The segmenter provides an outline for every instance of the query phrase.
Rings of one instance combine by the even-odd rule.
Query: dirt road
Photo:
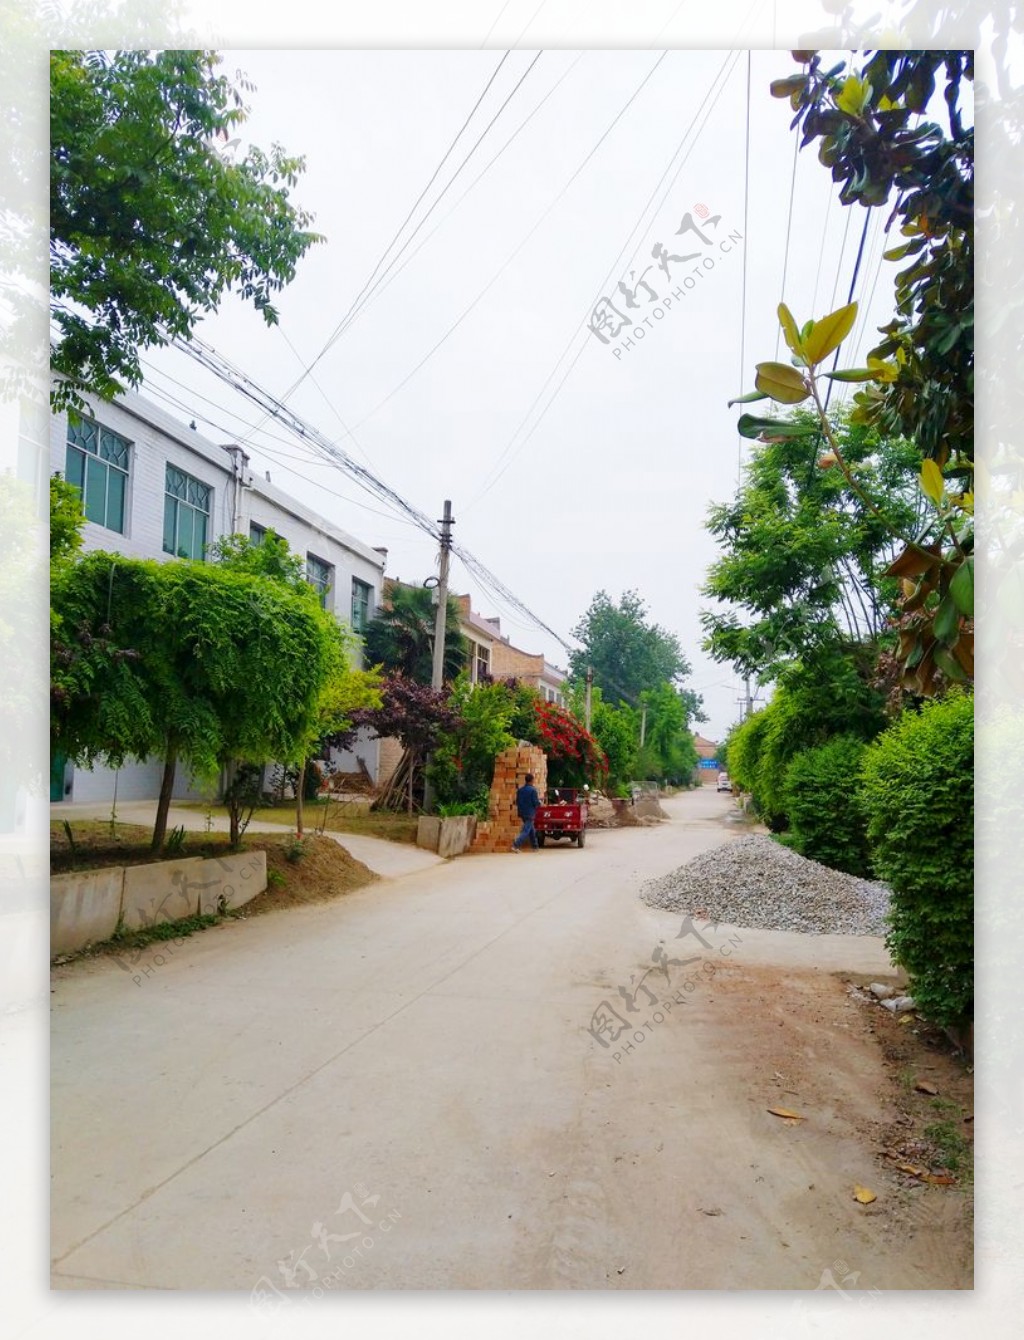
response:
[[[939,1187],[912,1224],[878,1164],[878,1136],[897,1114],[892,1078],[843,977],[870,980],[891,972],[880,940],[765,933],[721,926],[697,939],[673,915],[648,909],[636,897],[639,884],[732,837],[729,798],[699,791],[666,802],[672,820],[656,828],[593,831],[584,850],[559,845],[534,854],[467,857],[372,886],[332,903],[221,926],[179,944],[152,946],[130,970],[109,959],[83,960],[55,972],[52,1059],[53,1287],[245,1289],[269,1309],[321,1289],[813,1289],[842,1266],[860,1289],[969,1288],[962,1224]],[[852,1200],[854,1183],[875,1188],[879,1200],[865,1207]],[[792,1123],[765,1111],[780,1104],[806,1118]]]

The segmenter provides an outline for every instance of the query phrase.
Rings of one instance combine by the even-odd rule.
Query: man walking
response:
[[[539,846],[534,826],[534,819],[540,804],[539,794],[533,784],[534,778],[532,773],[526,773],[525,784],[517,789],[516,798],[517,813],[523,822],[522,830],[512,844],[512,851],[519,852],[523,843],[528,839],[532,848],[536,850]]]

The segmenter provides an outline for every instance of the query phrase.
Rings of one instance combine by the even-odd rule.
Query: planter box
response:
[[[438,854],[443,857],[453,857],[461,854],[468,850],[472,843],[476,832],[477,820],[472,814],[442,818],[440,828],[440,834],[437,849]]]
[[[437,852],[439,846],[442,820],[439,816],[427,815],[421,815],[418,819],[416,839],[416,845],[427,850]]]

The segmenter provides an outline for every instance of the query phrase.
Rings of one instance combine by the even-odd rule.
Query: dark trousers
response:
[[[519,849],[528,838],[532,849],[537,849],[538,845],[536,833],[534,826],[534,819],[532,817],[523,819],[523,826],[519,834],[512,845]]]

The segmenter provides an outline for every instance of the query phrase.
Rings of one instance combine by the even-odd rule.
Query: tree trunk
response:
[[[296,785],[296,834],[301,838],[304,833],[304,790],[307,760],[303,757],[298,770],[298,777]]]
[[[177,750],[176,746],[168,745],[158,802],[155,824],[151,846],[152,851],[157,852],[162,848],[166,835],[168,816],[172,795],[176,768]]]

